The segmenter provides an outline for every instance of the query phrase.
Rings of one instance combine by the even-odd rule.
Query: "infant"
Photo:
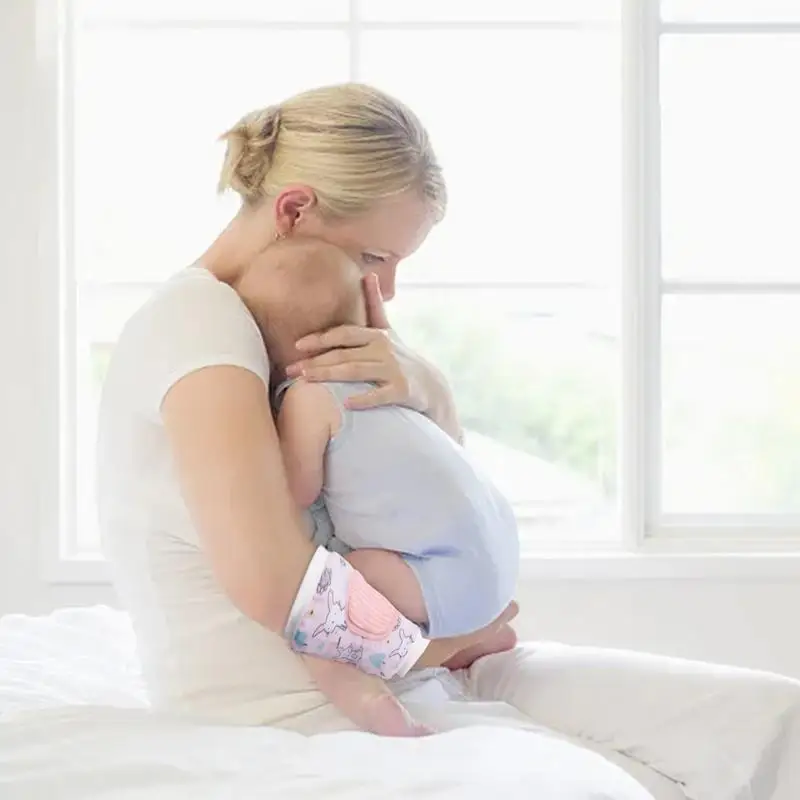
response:
[[[516,521],[509,503],[468,458],[464,450],[421,413],[397,405],[358,411],[347,409],[346,399],[374,388],[366,383],[317,383],[285,379],[285,369],[302,358],[294,344],[304,336],[346,324],[367,325],[360,269],[343,251],[322,241],[294,237],[271,245],[252,263],[238,286],[263,335],[273,370],[276,422],[291,493],[301,507],[310,509],[319,527],[332,522],[336,540],[355,569],[402,613],[435,639],[474,633],[495,620],[513,599],[518,570],[519,548]],[[359,726],[383,735],[421,734],[425,729],[413,725],[381,681],[356,671],[349,647],[342,647],[337,660],[306,659],[320,690]],[[514,646],[513,631],[505,629],[481,645],[459,654],[449,666],[456,669],[485,654]]]

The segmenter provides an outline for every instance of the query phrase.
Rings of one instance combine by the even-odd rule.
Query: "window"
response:
[[[800,16],[792,3],[658,0],[305,0],[289,4],[259,0],[65,0],[62,60],[64,363],[63,395],[65,428],[63,553],[71,557],[98,553],[92,493],[94,423],[99,387],[120,326],[162,279],[194,260],[235,210],[235,201],[214,194],[222,153],[216,137],[246,111],[315,85],[353,79],[373,83],[404,99],[428,126],[450,186],[451,209],[419,254],[402,265],[391,318],[401,336],[444,369],[452,383],[467,435],[467,444],[518,508],[525,549],[632,549],[679,540],[681,548],[769,548],[800,533],[799,380],[791,367],[800,346],[797,210],[799,116],[792,81],[800,66]]]
[[[800,67],[800,18],[797,3],[774,1],[761,3],[664,0],[664,23],[660,43],[661,159],[661,336],[662,344],[659,519],[674,534],[704,531],[717,536],[737,527],[743,534],[797,534],[800,517],[800,418],[795,411],[800,400],[800,380],[791,366],[800,351],[800,244],[794,219],[798,210],[800,114],[792,77]]]

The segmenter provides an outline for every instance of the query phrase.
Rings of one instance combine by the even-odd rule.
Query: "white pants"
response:
[[[699,800],[800,800],[800,682],[770,674],[668,658],[617,651],[539,643],[485,659],[475,665],[464,679],[469,692],[482,700],[500,700],[514,707],[533,722],[587,744],[630,756],[683,786],[688,797]]]
[[[683,798],[675,783],[690,800],[800,800],[800,682],[766,673],[635,653],[536,642],[481,660],[467,672],[432,671],[397,685],[398,694],[415,717],[443,731],[480,724],[551,732],[580,744],[622,766],[658,798]],[[352,727],[329,705],[280,725],[307,733],[340,730]]]

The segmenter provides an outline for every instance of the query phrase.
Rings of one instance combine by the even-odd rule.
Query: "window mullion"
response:
[[[784,21],[729,21],[667,22],[661,23],[661,31],[665,34],[696,35],[731,35],[754,34],[766,35],[777,34],[800,34],[800,21],[790,20]]]
[[[354,82],[360,80],[361,66],[361,37],[362,33],[361,10],[361,0],[349,0],[348,17],[349,72],[349,79]]]
[[[58,202],[59,260],[59,295],[61,319],[59,360],[62,368],[60,404],[60,434],[61,450],[59,454],[60,486],[59,510],[60,514],[60,557],[65,553],[72,553],[75,547],[77,520],[76,511],[77,489],[76,473],[74,468],[78,444],[77,439],[77,284],[75,266],[75,167],[74,159],[75,115],[75,20],[70,2],[59,6],[63,28],[61,40],[58,112],[60,119],[58,156],[60,164],[59,176],[62,184],[57,189]]]
[[[658,62],[658,0],[624,0],[622,7],[623,123],[623,212],[624,260],[622,278],[622,375],[623,385],[621,409],[620,494],[623,543],[627,549],[638,550],[654,519],[659,505],[658,494],[660,483],[660,410],[660,220]]]
[[[794,281],[701,281],[667,280],[662,282],[662,294],[667,295],[765,295],[795,295],[800,293],[800,282]]]

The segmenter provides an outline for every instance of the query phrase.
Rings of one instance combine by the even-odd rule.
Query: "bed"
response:
[[[133,635],[126,614],[106,607],[60,610],[43,617],[7,616],[0,620],[0,796],[5,800],[126,800],[130,798],[366,798],[401,798],[415,793],[428,798],[485,798],[501,791],[505,798],[593,800],[799,800],[800,785],[792,765],[800,762],[800,684],[778,677],[712,667],[701,676],[678,661],[544,644],[475,669],[468,679],[483,696],[531,705],[530,714],[539,721],[558,713],[560,729],[573,736],[555,735],[544,725],[537,731],[485,726],[479,714],[474,725],[422,740],[388,740],[350,731],[306,737],[289,731],[201,724],[157,714],[149,708],[137,662]],[[536,698],[516,697],[513,677],[521,659],[530,658],[543,691]],[[645,675],[655,663],[661,664],[635,699],[621,708],[615,692],[631,688],[631,675]],[[689,750],[681,745],[694,714],[704,722],[720,745],[698,739]],[[677,702],[669,695],[678,673],[686,702]],[[584,731],[587,713],[595,715],[591,738]],[[591,682],[585,679],[586,657],[594,664]],[[606,726],[596,724],[598,713],[610,717]],[[654,726],[642,737],[642,724]]]

